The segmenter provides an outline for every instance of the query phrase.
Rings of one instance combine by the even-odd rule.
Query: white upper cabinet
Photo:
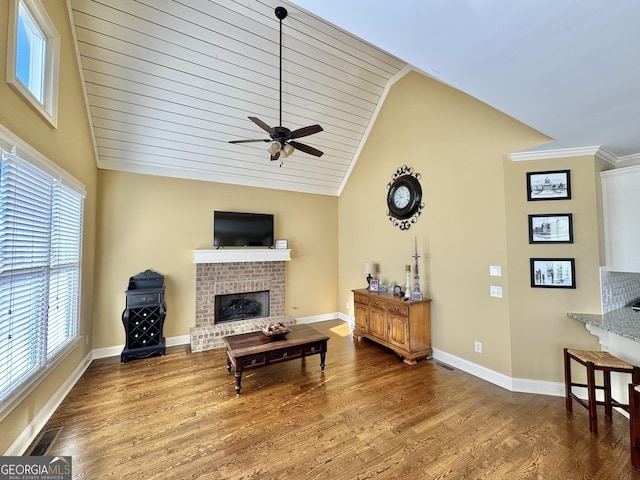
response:
[[[610,271],[631,272],[640,272],[640,166],[634,166],[606,171],[601,173],[603,196],[603,210],[607,267]]]

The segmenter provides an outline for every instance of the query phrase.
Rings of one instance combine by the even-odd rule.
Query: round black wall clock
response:
[[[413,172],[413,168],[403,165],[397,169],[388,185],[387,202],[388,209],[387,214],[391,222],[402,230],[408,230],[413,223],[416,223],[419,216],[424,205],[422,201],[422,189],[420,183],[421,174]]]

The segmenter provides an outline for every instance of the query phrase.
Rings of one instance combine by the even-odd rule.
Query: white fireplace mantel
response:
[[[291,261],[290,249],[271,249],[265,248],[261,249],[253,248],[232,248],[228,249],[219,249],[193,250],[194,258],[193,263],[220,263],[243,262],[278,261]]]

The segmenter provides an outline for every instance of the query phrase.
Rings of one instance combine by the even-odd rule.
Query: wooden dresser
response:
[[[415,365],[418,358],[430,359],[432,355],[430,325],[430,298],[419,301],[407,300],[389,293],[380,293],[370,292],[366,289],[353,290],[354,298],[355,326],[353,333],[358,337],[365,337],[395,351],[408,365]]]

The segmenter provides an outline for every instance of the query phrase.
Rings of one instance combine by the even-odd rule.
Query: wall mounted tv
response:
[[[213,229],[214,247],[218,248],[223,247],[272,247],[274,243],[274,216],[270,214],[244,213],[236,212],[214,211]]]

